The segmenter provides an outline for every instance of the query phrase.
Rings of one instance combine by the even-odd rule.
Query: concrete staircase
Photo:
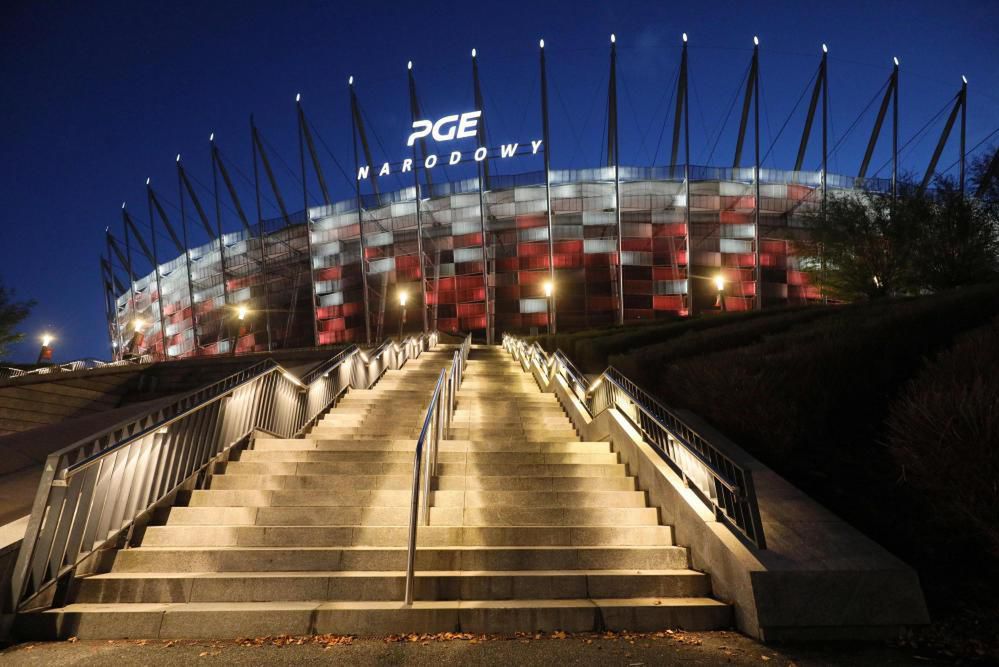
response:
[[[726,628],[731,624],[731,607],[710,598],[710,578],[688,568],[688,551],[673,544],[672,528],[663,525],[607,442],[580,442],[553,394],[544,394],[501,348],[473,347],[449,439],[442,442],[428,526],[420,525],[415,604],[402,604],[414,443],[440,369],[447,364],[454,349],[439,348],[384,376],[371,391],[352,390],[303,440],[260,439],[212,480],[209,490],[191,492],[157,525],[146,528],[140,547],[119,551],[109,572],[76,580],[68,606],[20,618],[29,634],[99,638],[218,637],[322,633],[370,635],[407,632],[463,631],[497,633],[560,629],[568,631]]]

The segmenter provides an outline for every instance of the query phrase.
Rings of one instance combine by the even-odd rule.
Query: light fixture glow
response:
[[[147,177],[146,181],[146,185],[149,186],[151,182],[151,178],[149,177]]]
[[[121,208],[124,210],[126,207],[126,202],[123,201],[122,204]]]
[[[682,33],[682,39],[684,43],[687,43],[688,41],[688,36],[686,32]]]
[[[964,85],[966,85],[968,84],[968,80],[966,76],[964,75],[962,75],[962,81]]]
[[[237,310],[237,316],[240,321],[244,320],[247,313],[248,312],[246,306],[239,306]]]
[[[545,43],[544,39],[540,39],[539,44],[539,45],[541,49],[545,48]]]
[[[550,281],[545,281],[544,286],[544,292],[546,297],[551,297],[553,293],[554,289],[554,284]]]
[[[297,102],[295,103],[300,102],[301,96],[301,94],[297,92],[295,100]]]
[[[353,85],[354,81],[354,78],[351,74],[348,79],[348,85]]]
[[[178,153],[176,156],[176,162],[178,162],[179,164],[181,157],[182,156]]]
[[[725,280],[723,274],[717,274],[714,278],[714,282],[717,290],[720,292],[724,290],[725,284]]]
[[[613,45],[616,41],[616,37],[615,34],[612,33],[610,37],[610,40]]]
[[[214,133],[213,131],[210,135],[210,139],[209,137],[210,142],[213,142],[214,140]]]
[[[758,46],[759,44],[759,40],[758,36],[754,36],[753,40],[754,44],[754,46]]]
[[[44,333],[41,337],[42,345],[43,347],[47,347],[51,344],[55,337],[48,333]]]
[[[407,64],[407,68],[408,70],[412,70],[413,65],[412,61],[408,61]]]
[[[898,67],[899,65],[899,58],[897,57],[893,57],[893,61],[895,66]]]
[[[826,44],[824,42],[822,45],[822,49],[823,53],[828,53],[828,48]]]
[[[472,58],[474,58],[477,56],[477,52],[475,48],[472,48],[471,53]]]
[[[139,318],[135,318],[132,323],[133,324],[133,328],[136,332],[140,332],[145,327],[145,323],[143,319]]]
[[[399,302],[401,306],[405,307],[408,299],[408,293],[404,290],[400,290],[398,294]]]

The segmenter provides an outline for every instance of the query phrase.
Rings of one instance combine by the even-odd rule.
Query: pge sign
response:
[[[412,125],[413,132],[409,135],[407,146],[412,147],[416,140],[431,135],[436,142],[444,142],[456,139],[468,138],[476,136],[476,131],[481,113],[481,109],[457,115],[446,115],[435,122],[423,119],[414,121]]]

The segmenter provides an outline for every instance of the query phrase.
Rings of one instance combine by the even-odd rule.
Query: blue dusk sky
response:
[[[809,83],[819,63],[822,42],[829,45],[831,173],[856,174],[875,117],[878,92],[890,73],[892,56],[901,58],[901,169],[922,175],[963,74],[969,78],[968,148],[999,128],[999,3],[993,0],[792,2],[775,0],[679,3],[657,1],[349,2],[4,2],[0,14],[0,61],[3,207],[0,282],[39,303],[23,328],[29,339],[13,348],[12,360],[33,360],[42,330],[55,333],[56,360],[109,355],[98,263],[108,225],[120,237],[123,200],[143,230],[149,230],[144,184],[148,176],[176,225],[178,197],[174,155],[181,153],[190,176],[210,186],[209,132],[214,132],[248,213],[255,219],[249,115],[254,113],[290,209],[303,208],[294,99],[300,92],[334,201],[351,198],[353,160],[346,78],[354,75],[376,163],[404,159],[409,123],[406,62],[412,59],[424,113],[430,118],[472,110],[470,50],[478,51],[490,145],[541,138],[537,39],[545,38],[549,70],[552,167],[597,167],[605,159],[609,36],[617,34],[619,68],[618,111],[623,165],[664,165],[669,159],[673,96],[683,31],[689,34],[691,162],[731,166],[741,98],[732,106],[747,72],[754,34],[761,40],[761,142],[765,167],[792,168],[804,120]],[[540,169],[540,158],[505,159],[495,170],[506,174]],[[870,176],[890,159],[890,134],[885,134],[875,153]],[[940,169],[952,166],[958,157],[956,132],[940,160]],[[806,169],[819,167],[818,134],[809,145]],[[239,222],[231,210],[223,209],[224,229],[237,230]],[[411,183],[391,175],[380,186],[388,191]],[[319,188],[308,176],[309,204],[318,203]],[[265,191],[263,217],[279,214]],[[161,261],[176,255],[161,236]],[[192,244],[205,241],[203,232],[191,225]],[[469,175],[460,167],[448,170],[447,179]],[[136,259],[137,274],[152,270],[144,260]],[[743,160],[753,159],[751,136]]]

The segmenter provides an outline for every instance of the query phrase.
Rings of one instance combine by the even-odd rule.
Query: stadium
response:
[[[107,233],[107,253],[101,262],[109,340],[116,359],[140,355],[174,358],[381,340],[403,330],[463,332],[493,343],[503,332],[560,331],[684,316],[709,311],[762,309],[823,299],[820,253],[809,240],[808,221],[830,197],[859,190],[895,194],[898,177],[898,60],[872,102],[877,110],[866,151],[856,174],[833,174],[825,168],[829,149],[826,54],[824,46],[807,100],[807,114],[795,163],[783,170],[760,168],[758,42],[739,93],[739,128],[734,159],[726,165],[694,165],[689,157],[687,46],[685,34],[675,90],[670,160],[667,166],[622,165],[618,147],[616,48],[612,37],[606,108],[606,164],[576,170],[550,167],[548,89],[544,43],[540,43],[540,137],[489,139],[475,51],[472,55],[473,112],[425,120],[410,63],[409,102],[413,132],[396,150],[407,157],[395,162],[374,162],[354,79],[348,85],[353,123],[355,190],[337,201],[326,186],[311,125],[298,103],[299,153],[303,184],[310,169],[324,204],[289,208],[275,180],[267,148],[253,127],[254,172],[257,201],[268,186],[283,213],[277,218],[253,220],[236,193],[229,167],[211,138],[214,201],[197,192],[179,154],[177,164],[180,215],[168,215],[158,195],[147,182],[150,234],[144,234],[123,204],[123,236]],[[964,180],[966,81],[946,108],[951,112],[921,186],[926,188],[958,117]],[[892,150],[890,178],[869,178],[870,159],[879,141]],[[544,169],[498,174],[496,164],[513,164],[524,155],[542,158]],[[237,231],[222,230],[219,201],[236,212],[243,225]],[[821,147],[822,169],[802,169],[808,142]],[[193,248],[187,243],[189,225],[202,227],[212,240]],[[445,162],[475,173],[469,178],[441,178]],[[387,174],[412,179],[410,187],[382,189]],[[169,260],[156,245],[157,225],[172,244]],[[146,275],[136,275],[137,254],[155,267]]]

